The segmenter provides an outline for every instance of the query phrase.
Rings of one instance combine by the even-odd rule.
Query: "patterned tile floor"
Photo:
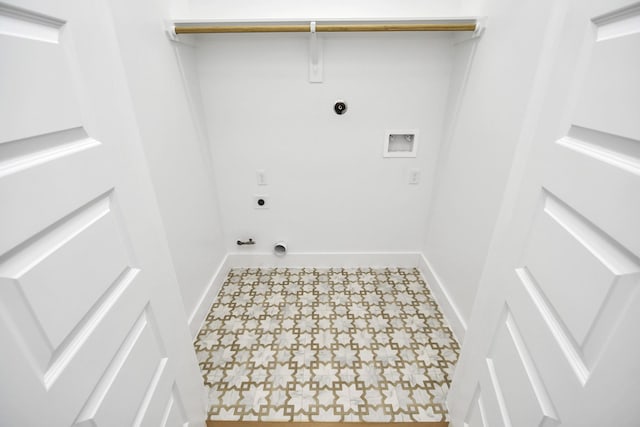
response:
[[[230,272],[194,344],[209,393],[209,420],[312,421],[363,421],[368,422],[445,421],[447,417],[444,402],[460,348],[417,269],[235,269]]]

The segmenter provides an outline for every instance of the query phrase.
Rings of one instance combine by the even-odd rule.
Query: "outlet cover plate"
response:
[[[267,182],[265,170],[261,169],[260,169],[256,171],[256,177],[257,185],[267,185]]]
[[[418,169],[411,169],[409,170],[408,179],[408,183],[414,185],[419,184],[420,180],[420,170]]]

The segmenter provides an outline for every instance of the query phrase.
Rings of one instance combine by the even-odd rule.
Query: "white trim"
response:
[[[189,317],[188,323],[192,338],[195,339],[205,320],[208,312],[211,306],[218,294],[227,276],[230,269],[229,260],[229,255],[227,254],[223,259],[219,266],[199,300],[195,308]]]
[[[372,267],[376,268],[391,267],[399,267],[406,268],[419,266],[422,255],[418,252],[335,252],[304,252],[288,253],[283,257],[279,257],[270,252],[249,254],[239,253],[231,253],[226,256],[227,267],[232,268],[265,267],[277,267],[290,268],[301,267],[320,268],[343,267]]]
[[[452,331],[459,343],[463,342],[467,327],[465,319],[462,315],[457,305],[447,290],[444,284],[424,255],[421,254],[418,268],[424,277],[439,307],[452,330]]]

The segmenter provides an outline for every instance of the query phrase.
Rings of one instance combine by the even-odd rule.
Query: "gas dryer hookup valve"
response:
[[[347,104],[343,101],[339,100],[335,103],[334,108],[334,110],[336,114],[341,115],[345,114],[347,110]]]

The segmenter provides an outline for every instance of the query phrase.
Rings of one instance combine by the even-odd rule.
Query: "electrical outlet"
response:
[[[270,201],[268,196],[266,195],[254,195],[254,208],[257,209],[269,209],[270,205]]]
[[[258,170],[257,169],[256,174],[257,185],[267,185],[266,174],[264,170]]]
[[[420,178],[420,170],[418,169],[412,169],[409,171],[408,178],[408,183],[411,184],[419,184]]]

